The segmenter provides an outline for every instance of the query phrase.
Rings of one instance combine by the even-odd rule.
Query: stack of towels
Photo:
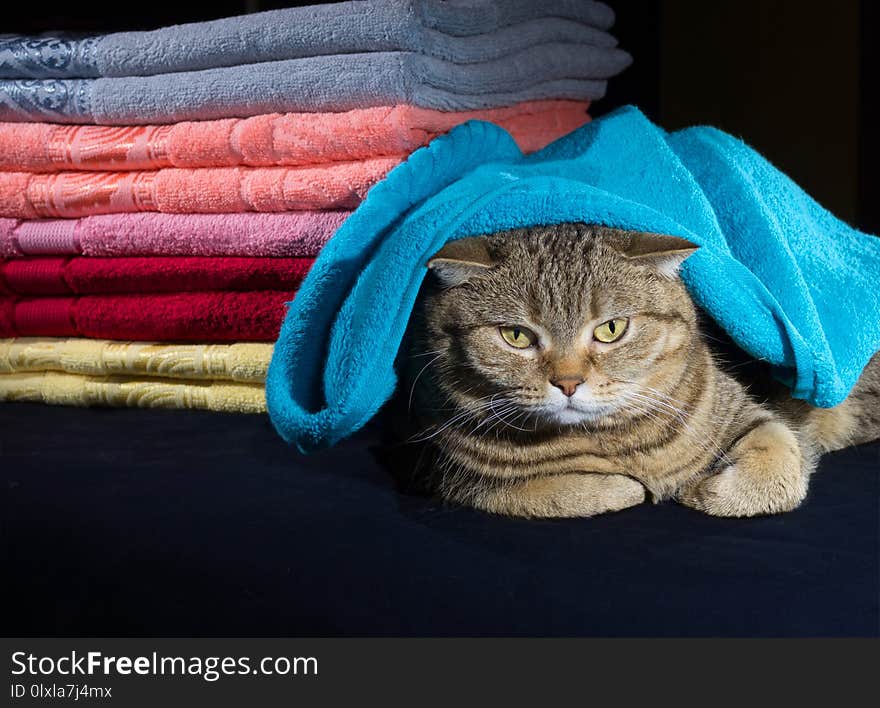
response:
[[[174,407],[247,412],[265,411],[264,383],[273,343],[290,301],[323,246],[376,182],[414,151],[456,125],[472,119],[492,121],[509,131],[524,151],[534,151],[587,122],[589,102],[603,96],[607,80],[631,62],[608,33],[614,15],[606,5],[588,0],[360,0],[283,10],[144,32],[114,34],[83,39],[4,37],[0,47],[0,400],[32,400],[58,404]]]

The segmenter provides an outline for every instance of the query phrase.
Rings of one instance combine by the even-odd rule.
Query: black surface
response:
[[[3,622],[6,636],[243,635],[499,635],[702,636],[878,635],[880,445],[867,446],[826,457],[804,508],[782,516],[745,520],[712,519],[673,504],[649,505],[594,519],[547,522],[511,520],[448,507],[397,492],[384,469],[377,465],[365,437],[305,458],[283,445],[264,417],[169,411],[69,409],[26,404],[0,405],[0,466],[2,470]]]

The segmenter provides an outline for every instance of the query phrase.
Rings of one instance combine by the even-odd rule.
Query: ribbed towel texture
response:
[[[589,102],[567,101],[539,101],[490,110],[448,113],[405,105],[358,109],[341,113],[296,113],[262,115],[249,118],[180,123],[169,125],[107,127],[97,126],[65,126],[47,123],[0,123],[0,170],[17,172],[150,170],[165,168],[297,166],[389,156],[403,157],[454,126],[472,119],[486,120],[502,126],[513,136],[524,152],[533,152],[587,122]]]
[[[14,374],[0,374],[0,401],[16,401],[39,402],[55,405],[84,406],[107,406],[188,409],[199,409],[235,413],[261,413],[265,411],[265,388],[260,384],[228,382],[222,381],[155,379],[132,377],[97,377],[51,371]]]
[[[269,343],[203,344],[170,344],[81,339],[19,338],[0,340],[0,401],[29,401],[78,406],[102,405],[135,407],[191,408],[240,413],[259,413],[265,410],[264,381],[272,349]]]
[[[9,172],[0,172],[0,216],[25,219],[48,217],[71,218],[98,214],[139,212],[194,213],[275,212],[295,210],[351,209],[362,201],[370,187],[381,179],[401,159],[384,157],[310,167],[167,169],[147,172],[63,172],[44,174]]]
[[[169,258],[133,257],[128,258],[46,257],[0,261],[0,293],[19,295],[37,295],[42,296],[76,294],[153,293],[220,290],[239,291],[271,290],[294,291],[313,263],[312,258],[245,258],[223,257],[210,258],[194,257]]]
[[[345,211],[302,211],[270,214],[246,213],[210,215],[206,214],[170,214],[152,213],[100,215],[74,219],[24,221],[0,217],[0,258],[13,258],[29,256],[71,254],[112,257],[135,256],[229,256],[314,257],[351,212]]]
[[[269,343],[197,344],[114,341],[107,340],[21,337],[23,338],[0,339],[0,374],[56,371],[80,375],[175,379],[217,380],[260,384],[264,383],[272,347]]]
[[[654,125],[637,109],[629,107],[610,113],[532,155],[524,157],[508,134],[491,123],[467,123],[415,153],[377,186],[321,253],[294,300],[275,347],[266,383],[269,412],[280,435],[304,449],[335,443],[366,423],[392,394],[396,384],[394,362],[429,260],[448,240],[509,229],[565,222],[583,222],[684,237],[701,247],[683,265],[682,276],[694,299],[749,353],[772,364],[779,379],[791,386],[793,396],[823,407],[842,402],[880,343],[880,238],[856,231],[821,207],[791,180],[741,141],[710,127],[698,127],[668,133]]]
[[[0,295],[0,337],[41,336],[80,337],[142,341],[273,341],[276,337],[288,303],[293,299],[293,292],[260,291],[256,292],[208,292],[149,295],[142,294],[120,295],[91,295],[75,297],[14,298]]]
[[[435,0],[365,0],[278,10],[205,22],[180,25],[147,32],[126,32],[82,39],[10,36],[0,41],[0,78],[22,78],[140,76],[321,55],[395,50],[410,50],[456,62],[476,62],[494,58],[536,44],[554,40],[613,48],[617,41],[603,31],[613,24],[614,14],[606,5],[588,0],[463,0],[440,3]]]
[[[631,57],[621,50],[558,42],[534,46],[503,58],[476,64],[457,64],[409,52],[384,52],[322,56],[143,77],[71,79],[0,80],[0,120],[18,122],[91,123],[101,125],[139,125],[250,116],[279,112],[339,112],[360,108],[404,104],[445,111],[483,110],[529,101],[556,99],[595,100],[605,94],[606,80],[628,66]]]

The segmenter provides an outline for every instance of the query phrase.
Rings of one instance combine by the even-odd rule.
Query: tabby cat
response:
[[[697,247],[683,239],[580,224],[564,224],[451,241],[429,261],[430,275],[419,298],[402,359],[408,442],[422,444],[413,478],[446,500],[501,514],[532,517],[590,516],[639,504],[649,494],[655,501],[670,498],[715,516],[747,516],[784,512],[803,502],[820,453],[880,438],[880,354],[873,357],[847,401],[832,409],[819,409],[794,399],[756,363],[748,372],[722,358],[709,322],[696,307],[677,274],[680,265]]]

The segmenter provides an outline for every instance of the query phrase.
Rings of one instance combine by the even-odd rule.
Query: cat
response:
[[[697,247],[681,238],[574,223],[518,230],[451,241],[428,262],[429,276],[420,292],[400,362],[404,434],[408,444],[419,443],[418,463],[410,467],[409,481],[451,502],[500,514],[529,517],[579,517],[620,510],[651,499],[672,499],[711,515],[739,517],[778,513],[796,508],[806,497],[810,477],[821,453],[880,438],[880,354],[873,357],[845,403],[823,410],[791,398],[760,361],[733,366],[719,355],[721,337],[695,305],[678,275],[679,266]]]

